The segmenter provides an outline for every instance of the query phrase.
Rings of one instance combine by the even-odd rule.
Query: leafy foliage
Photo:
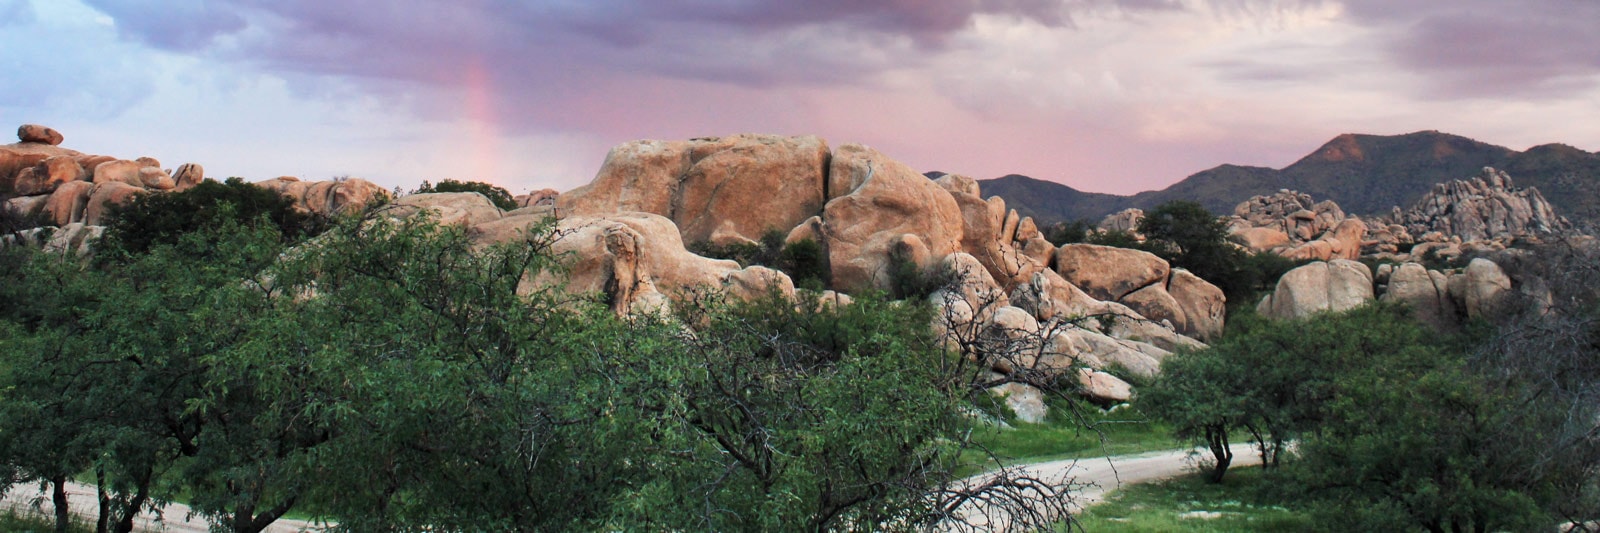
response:
[[[159,245],[175,245],[184,242],[185,236],[224,225],[229,222],[251,227],[263,221],[279,233],[281,241],[288,242],[317,234],[326,226],[326,221],[295,209],[293,200],[278,193],[246,182],[240,178],[228,178],[225,182],[205,181],[187,190],[157,194],[142,194],[123,204],[111,206],[105,224],[106,230],[101,242],[101,255],[126,257],[146,252]]]
[[[459,181],[447,178],[436,185],[424,180],[420,187],[412,192],[413,194],[432,193],[475,192],[487,198],[498,208],[505,211],[515,210],[519,207],[510,192],[503,188],[489,183],[473,181]]]
[[[690,243],[687,247],[690,252],[709,258],[734,260],[744,267],[759,265],[779,270],[790,276],[796,286],[820,291],[828,286],[831,274],[826,255],[821,245],[812,239],[804,239],[787,244],[785,234],[777,230],[771,230],[763,234],[759,243],[735,242],[720,245],[707,241]]]

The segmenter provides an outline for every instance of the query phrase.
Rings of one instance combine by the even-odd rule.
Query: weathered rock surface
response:
[[[95,185],[86,181],[71,181],[60,185],[49,197],[43,209],[47,219],[57,226],[63,226],[84,220],[85,211]]]
[[[891,248],[905,235],[915,235],[927,248],[929,257],[940,258],[962,249],[963,221],[961,208],[946,190],[916,171],[865,146],[848,144],[834,151],[830,173],[830,195],[848,189],[827,203],[823,214],[824,244],[828,251],[834,286],[847,292],[888,287]]]
[[[275,191],[294,200],[296,208],[302,211],[327,216],[361,211],[390,196],[389,191],[363,179],[357,178],[313,182],[303,181],[293,177],[286,176],[256,183],[256,185]],[[464,205],[478,206],[477,200],[457,198]],[[476,193],[431,193],[436,194],[466,194],[478,196],[488,203],[488,199]],[[489,207],[494,208],[497,219],[499,211],[490,201]],[[413,202],[425,202],[434,200],[413,200]],[[408,195],[414,197],[427,195]]]
[[[1170,275],[1170,267],[1166,261],[1150,253],[1139,250],[1089,244],[1067,244],[1056,250],[1055,270],[1067,281],[1080,288],[1094,298],[1102,300],[1120,300],[1129,293],[1147,286],[1163,282]]]
[[[1145,214],[1142,209],[1130,208],[1106,216],[1097,224],[1098,229],[1105,231],[1119,231],[1123,232],[1136,233],[1139,225],[1144,218]]]
[[[1202,341],[1208,342],[1220,337],[1224,329],[1226,317],[1226,299],[1222,289],[1183,269],[1174,268],[1167,284],[1166,290],[1178,304],[1184,319],[1182,323],[1174,323],[1178,332]]]
[[[649,212],[667,217],[679,225],[682,238],[690,242],[708,241],[718,234],[725,241],[757,242],[768,231],[785,232],[820,210],[825,200],[825,174],[830,156],[826,142],[814,136],[790,137],[763,135],[739,135],[677,142],[639,141],[624,144],[611,151],[593,183],[558,196],[555,202],[564,213],[573,216],[592,216],[631,211]]]
[[[429,193],[408,195],[398,199],[392,204],[385,208],[385,212],[396,216],[407,217],[423,211],[429,211],[436,221],[443,225],[474,226],[498,220],[505,214],[485,196],[474,192],[455,192],[453,193]]]
[[[1349,260],[1332,260],[1334,261],[1313,263],[1296,268],[1287,273],[1279,280],[1273,293],[1265,297],[1257,307],[1258,313],[1269,318],[1284,319],[1300,319],[1324,312],[1352,309],[1375,299],[1373,274],[1365,264]]]
[[[1511,280],[1498,264],[1484,258],[1474,258],[1460,273],[1449,276],[1448,285],[1453,302],[1467,317],[1493,317],[1504,311],[1502,307],[1511,294],[1513,285]]]
[[[1457,309],[1450,294],[1447,277],[1440,272],[1427,270],[1423,265],[1411,262],[1400,265],[1387,275],[1387,287],[1380,300],[1387,302],[1397,302],[1410,308],[1414,316],[1420,321],[1438,330],[1444,331],[1456,328],[1459,320]]]
[[[186,190],[200,184],[205,178],[205,172],[202,165],[191,163],[187,163],[177,168],[172,177],[175,183],[177,190]]]
[[[686,296],[695,291],[720,290],[731,297],[747,299],[763,295],[772,290],[791,297],[794,293],[793,283],[785,274],[762,267],[740,268],[737,262],[704,258],[688,252],[674,224],[664,217],[648,213],[633,212],[596,217],[571,217],[560,220],[557,230],[567,234],[555,243],[554,252],[571,258],[565,289],[576,292],[599,294],[619,314],[666,312],[669,297]],[[543,217],[519,216],[494,220],[473,226],[471,232],[479,242],[486,244],[521,238],[522,232],[543,221]],[[543,279],[534,283],[555,283],[554,279]]]
[[[142,187],[118,181],[95,184],[84,211],[83,222],[88,225],[98,226],[103,224],[105,214],[112,205],[119,205],[126,202],[135,195],[147,192]]]
[[[92,178],[94,183],[99,184],[118,182],[139,187],[144,186],[141,174],[142,165],[134,161],[120,160],[114,160],[101,163],[94,167]]]

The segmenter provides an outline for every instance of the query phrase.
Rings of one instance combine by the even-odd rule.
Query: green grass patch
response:
[[[1088,508],[1079,518],[1082,530],[1090,533],[1147,532],[1295,532],[1313,529],[1315,524],[1307,513],[1285,506],[1286,502],[1273,496],[1273,477],[1257,467],[1231,469],[1220,484],[1206,483],[1200,474],[1188,475],[1163,482],[1128,486],[1110,493],[1105,502]]]
[[[20,533],[39,533],[54,532],[55,521],[53,516],[46,516],[39,513],[26,510],[6,509],[0,511],[0,531]],[[69,533],[88,533],[94,530],[92,526],[75,515],[68,529]]]
[[[987,470],[1000,466],[1072,458],[1088,458],[1141,453],[1178,448],[1183,445],[1172,438],[1170,428],[1143,413],[1134,403],[1106,411],[1084,402],[1057,400],[1050,403],[1050,415],[1044,424],[1030,424],[1012,419],[1005,421],[1009,427],[979,422],[973,430],[972,439],[980,447],[969,451],[966,460],[973,471]]]

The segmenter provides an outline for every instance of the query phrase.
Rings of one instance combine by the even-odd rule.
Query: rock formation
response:
[[[1316,262],[1293,269],[1280,278],[1273,293],[1266,296],[1257,306],[1257,312],[1263,316],[1278,319],[1300,319],[1319,313],[1349,310],[1375,299],[1373,274],[1367,266],[1355,261],[1340,259],[1326,262]]]
[[[1360,256],[1368,228],[1360,218],[1348,215],[1333,201],[1314,202],[1310,195],[1287,190],[1281,190],[1275,195],[1254,197],[1237,205],[1228,222],[1229,231],[1234,239],[1254,251],[1276,253],[1292,259],[1307,260],[1355,259]]]
[[[666,217],[676,223],[685,242],[711,241],[721,245],[731,242],[756,242],[768,231],[786,232],[820,210],[826,199],[829,150],[825,141],[816,137],[786,137],[763,135],[738,135],[729,137],[695,139],[688,141],[635,141],[618,146],[609,153],[597,177],[590,184],[558,196],[554,203],[568,217],[630,211],[648,212]]]
[[[1493,168],[1485,168],[1478,177],[1438,184],[1407,211],[1397,214],[1395,222],[1404,226],[1411,235],[1423,235],[1435,232],[1446,237],[1459,237],[1462,242],[1497,240],[1550,234],[1571,229],[1572,225],[1564,218],[1556,214],[1552,206],[1536,188],[1519,189],[1515,187],[1510,176]]]
[[[197,165],[183,165],[176,177],[160,167],[160,161],[144,156],[133,160],[123,160],[108,156],[92,155],[60,147],[65,136],[51,128],[38,125],[22,125],[17,132],[20,142],[0,146],[0,195],[11,197],[4,202],[4,208],[63,228],[81,223],[94,228],[101,223],[108,203],[123,203],[135,195],[191,187],[203,179],[203,170]],[[97,231],[79,230],[74,235],[98,235]],[[62,249],[78,249],[82,247],[74,245]]]
[[[751,243],[774,231],[791,243],[810,239],[819,243],[834,290],[824,294],[828,305],[849,305],[849,292],[886,289],[907,265],[939,280],[938,272],[958,273],[955,283],[932,292],[950,346],[1007,378],[1008,388],[994,391],[1010,399],[1032,398],[1030,382],[1076,379],[1085,395],[1104,404],[1129,400],[1135,391],[1115,374],[1152,377],[1172,350],[1200,347],[1223,329],[1223,298],[1218,288],[1145,252],[1084,245],[1057,248],[1045,240],[1034,221],[1007,208],[1004,198],[984,198],[976,181],[956,174],[933,180],[869,147],[848,143],[833,149],[819,137],[737,136],[679,141],[636,141],[613,148],[593,183],[564,194],[549,189],[517,197],[517,209],[506,213],[478,193],[415,194],[390,200],[384,189],[358,178],[313,182],[285,176],[257,184],[292,199],[297,210],[324,215],[365,212],[393,218],[426,214],[442,224],[460,226],[480,245],[553,238],[553,251],[568,260],[566,276],[525,279],[524,290],[555,286],[601,299],[617,314],[670,313],[672,300],[712,291],[743,300],[774,292],[794,296],[794,283],[784,272],[691,254],[686,242]],[[190,163],[167,172],[151,157],[128,160],[80,154],[42,141],[0,147],[0,184],[23,195],[6,200],[7,208],[43,215],[64,230],[13,235],[7,239],[46,241],[63,250],[85,249],[109,207],[138,195],[188,189],[204,181],[204,168]],[[44,130],[24,127],[24,140],[52,140]]]

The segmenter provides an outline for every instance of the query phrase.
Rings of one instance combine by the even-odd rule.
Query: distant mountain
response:
[[[1428,131],[1392,136],[1347,134],[1338,136],[1309,155],[1283,169],[1224,165],[1195,174],[1165,189],[1124,196],[1084,192],[1057,183],[1016,175],[980,181],[984,195],[1002,195],[1009,206],[1044,223],[1078,219],[1097,221],[1105,215],[1130,207],[1147,208],[1177,199],[1197,201],[1217,214],[1230,214],[1234,206],[1250,197],[1290,189],[1335,201],[1348,212],[1367,215],[1385,213],[1393,206],[1408,207],[1437,183],[1476,176],[1485,165],[1507,171],[1519,187],[1535,186],[1568,217],[1594,220],[1600,216],[1600,155],[1561,144],[1541,145],[1522,152],[1440,132]]]

